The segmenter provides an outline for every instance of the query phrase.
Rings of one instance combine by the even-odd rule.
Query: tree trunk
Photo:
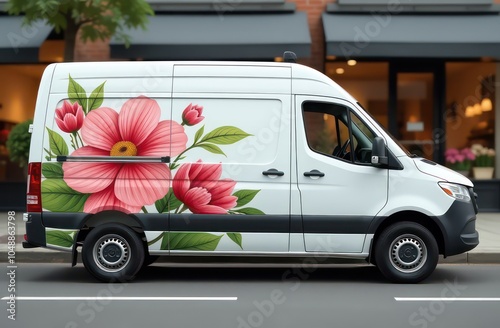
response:
[[[78,27],[75,22],[71,16],[71,12],[66,15],[67,26],[65,32],[65,40],[64,57],[64,61],[67,62],[73,62],[74,60],[74,56],[76,40],[78,29]]]

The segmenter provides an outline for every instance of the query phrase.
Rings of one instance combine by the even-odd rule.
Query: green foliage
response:
[[[131,0],[127,1],[119,0],[88,0],[84,1],[80,0],[9,0],[7,4],[7,10],[10,15],[24,15],[24,21],[27,25],[31,25],[40,20],[46,21],[50,25],[54,27],[58,34],[62,31],[66,31],[65,35],[66,41],[74,39],[80,29],[82,41],[105,40],[113,36],[124,41],[128,47],[130,43],[130,38],[124,31],[125,29],[136,28],[140,28],[145,29],[148,21],[147,16],[155,14],[146,0]],[[72,60],[72,58],[66,58],[66,60]]]
[[[74,236],[73,238],[74,233],[73,231],[55,230],[50,230],[46,232],[46,240],[47,244],[68,248],[73,246],[74,240]]]
[[[47,179],[42,181],[42,186],[41,190],[42,194],[43,206],[47,210],[55,212],[82,212],[86,201],[90,194],[82,194],[70,188],[63,179]]]
[[[6,144],[9,154],[10,158],[12,162],[17,162],[21,168],[27,166],[29,154],[31,135],[28,130],[30,125],[34,121],[31,119],[16,125],[9,134]]]

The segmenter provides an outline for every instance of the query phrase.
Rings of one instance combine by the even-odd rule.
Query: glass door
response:
[[[410,152],[419,156],[442,163],[444,154],[445,136],[444,112],[445,108],[444,102],[445,94],[444,63],[420,62],[416,60],[411,63],[405,63],[399,62],[390,64],[389,93],[389,130]]]

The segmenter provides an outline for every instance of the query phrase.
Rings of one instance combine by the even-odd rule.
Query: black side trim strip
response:
[[[230,232],[258,232],[281,233],[288,233],[290,230],[290,215],[211,215],[189,214],[171,214],[170,219],[170,225],[171,231],[207,231]]]
[[[373,216],[329,216],[325,215],[323,216],[305,216],[303,221],[304,233],[325,233],[366,234],[373,219]]]

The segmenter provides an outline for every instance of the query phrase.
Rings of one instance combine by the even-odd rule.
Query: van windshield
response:
[[[412,154],[403,144],[399,142],[399,140],[394,137],[372,114],[368,111],[358,102],[357,101],[357,105],[364,110],[366,114],[370,116],[378,125],[394,142],[405,152],[407,156],[412,157],[416,157],[416,155]]]

